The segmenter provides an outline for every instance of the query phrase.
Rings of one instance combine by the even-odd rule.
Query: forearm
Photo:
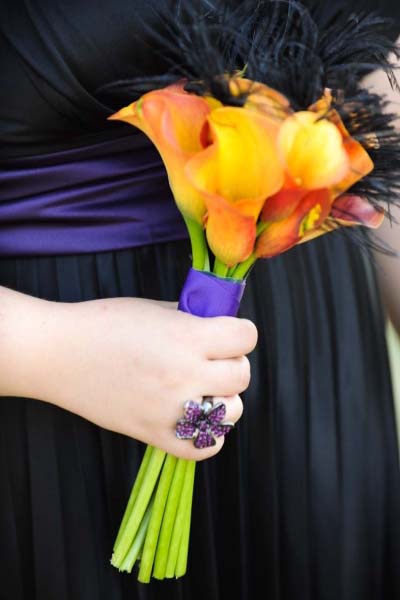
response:
[[[0,286],[0,396],[16,396],[40,398],[43,384],[51,368],[51,355],[54,350],[51,346],[52,324],[56,307],[55,303],[44,301],[5,288]]]

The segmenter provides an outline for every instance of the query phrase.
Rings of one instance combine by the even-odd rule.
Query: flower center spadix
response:
[[[316,204],[309,212],[306,216],[302,221],[299,228],[299,237],[303,236],[306,232],[314,228],[316,224],[319,220],[321,216],[322,208],[320,204]]]

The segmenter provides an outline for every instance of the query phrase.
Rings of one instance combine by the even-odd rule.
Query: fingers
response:
[[[224,402],[226,405],[226,412],[225,421],[230,422],[237,423],[242,416],[243,412],[243,403],[239,395],[237,394],[230,397],[221,397],[215,396],[213,399],[214,405],[220,402]]]
[[[201,391],[202,395],[221,396],[230,396],[241,393],[247,389],[250,383],[251,371],[249,361],[247,357],[243,356],[242,357],[223,360],[213,360],[207,361],[202,374],[201,387]]]
[[[201,346],[206,357],[210,359],[222,359],[238,357],[249,353],[255,348],[257,341],[258,334],[255,326],[250,320],[230,317],[218,317],[202,319],[201,330],[199,334]]]
[[[177,310],[178,306],[178,302],[172,301],[162,301],[158,300],[146,299],[146,302],[172,310]]]
[[[173,430],[172,434],[175,438],[172,442],[172,447],[169,451],[176,456],[190,460],[201,461],[209,458],[217,454],[221,449],[225,440],[225,436],[215,437],[215,445],[204,448],[195,448],[193,439],[186,440],[178,439]],[[242,415],[243,411],[243,404],[239,395],[227,397],[213,397],[214,408],[218,403],[223,403],[226,408],[226,412],[221,423],[231,423],[236,424]],[[196,402],[201,403],[201,399],[196,399]]]

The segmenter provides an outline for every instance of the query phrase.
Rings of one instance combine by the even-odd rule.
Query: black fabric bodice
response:
[[[157,31],[163,27],[160,10],[165,11],[168,4],[176,6],[177,0],[133,0],[129,2],[118,0],[67,0],[2,0],[0,26],[0,158],[34,154],[69,148],[133,133],[128,125],[107,122],[106,118],[118,105],[111,107],[102,103],[97,91],[101,86],[120,79],[163,73],[168,69],[168,63],[149,32],[149,28]],[[365,10],[376,9],[382,14],[400,18],[400,4],[394,1],[374,2],[362,3]],[[320,2],[320,8],[325,12],[331,9]],[[387,33],[394,36],[396,28],[395,24]],[[199,0],[184,0],[193,3]]]

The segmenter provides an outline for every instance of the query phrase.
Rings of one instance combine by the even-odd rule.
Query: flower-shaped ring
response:
[[[220,402],[214,405],[212,397],[204,397],[202,403],[198,403],[191,400],[187,401],[184,406],[184,418],[178,420],[176,426],[176,434],[177,438],[185,440],[193,438],[195,447],[201,449],[216,445],[216,437],[225,436],[234,427],[234,423],[230,422],[222,422],[226,414],[226,403]]]

